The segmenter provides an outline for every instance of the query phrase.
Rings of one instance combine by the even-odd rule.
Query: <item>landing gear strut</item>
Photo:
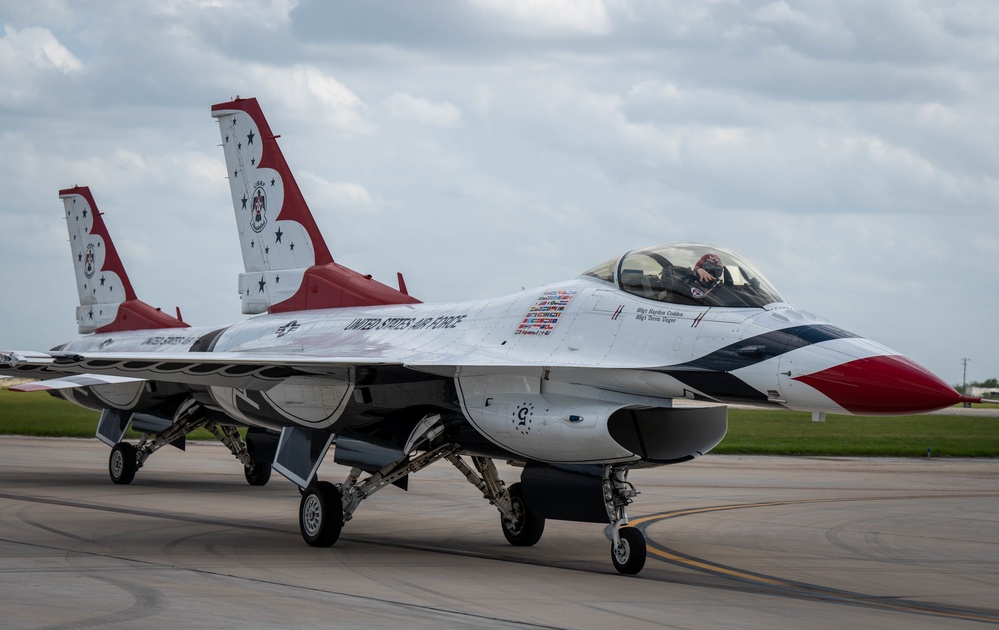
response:
[[[437,439],[444,433],[438,417],[428,416],[420,425],[419,433],[410,438],[406,455],[361,479],[364,470],[354,467],[343,483],[334,485],[324,482],[313,481],[302,492],[299,514],[300,530],[305,541],[311,546],[329,546],[335,542],[344,523],[350,520],[354,512],[362,501],[381,489],[396,483],[441,459],[446,459],[465,475],[466,479],[480,490],[485,498],[500,511],[504,533],[511,543],[517,545],[533,545],[541,538],[545,520],[532,515],[522,500],[519,483],[506,489],[491,459],[483,457],[471,457],[475,471],[457,454],[462,449],[459,445]],[[338,499],[342,508],[339,512],[332,507]]]
[[[627,527],[628,519],[626,507],[638,493],[632,484],[627,481],[628,466],[605,466],[604,471],[604,490],[605,504],[611,519],[612,544],[611,551],[613,565],[619,573],[630,575],[638,574],[644,566],[647,554],[645,537],[641,531],[633,527]]]
[[[202,417],[200,404],[189,398],[177,410],[170,425],[158,435],[145,433],[137,446],[124,442],[118,442],[112,449],[109,459],[109,474],[113,484],[131,484],[137,471],[154,452],[183,438],[196,429],[203,427],[209,431],[227,447],[237,460],[243,464],[245,477],[250,486],[264,486],[271,476],[271,464],[254,462],[237,429],[233,426],[221,425]]]
[[[470,456],[472,467],[458,454],[463,447],[439,439],[444,433],[442,424],[429,416],[419,424],[417,433],[407,442],[408,451],[403,457],[362,478],[365,471],[357,467],[352,468],[344,482],[337,484],[314,480],[301,490],[302,495],[299,511],[300,530],[305,543],[315,547],[329,547],[337,541],[343,527],[362,501],[381,489],[393,484],[401,484],[408,475],[415,473],[441,459],[446,459],[465,476],[500,513],[503,534],[510,544],[517,546],[530,546],[538,543],[544,532],[545,518],[532,512],[524,500],[522,486],[519,482],[506,487],[491,458]],[[623,574],[636,574],[644,567],[647,550],[644,536],[638,528],[628,527],[626,507],[638,493],[627,480],[628,465],[607,465],[594,480],[602,489],[604,507],[611,524],[612,560],[615,569]]]

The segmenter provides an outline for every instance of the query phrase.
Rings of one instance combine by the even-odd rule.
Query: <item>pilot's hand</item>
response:
[[[699,280],[704,283],[711,282],[715,281],[715,277],[708,272],[702,268],[698,268],[695,270]]]

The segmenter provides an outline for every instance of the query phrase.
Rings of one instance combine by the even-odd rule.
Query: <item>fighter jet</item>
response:
[[[188,388],[180,384],[157,382],[110,374],[74,374],[32,382],[9,388],[14,391],[47,391],[54,396],[102,413],[96,437],[113,448],[108,470],[114,483],[130,483],[138,467],[155,451],[167,444],[184,450],[186,435],[198,427],[205,427],[227,446],[244,466],[248,482],[254,485],[265,485],[270,475],[270,462],[254,462],[236,428],[242,424],[223,416],[189,418],[177,417],[178,410],[189,396]],[[80,304],[75,312],[80,334],[96,333],[101,336],[103,349],[112,346],[119,334],[128,332],[132,340],[142,337],[145,344],[170,348],[184,339],[196,338],[200,332],[182,320],[178,306],[175,318],[138,299],[100,211],[88,186],[76,186],[58,192],[63,204]],[[137,447],[121,441],[129,426],[145,435]]]
[[[238,283],[244,313],[260,315],[220,329],[96,332],[47,352],[4,352],[5,373],[45,379],[84,375],[139,379],[153,391],[168,387],[182,391],[155,410],[176,435],[197,418],[244,424],[253,461],[270,465],[301,488],[298,525],[309,546],[331,546],[364,498],[391,484],[407,488],[408,476],[443,458],[451,463],[499,510],[502,533],[512,545],[530,546],[540,541],[547,519],[609,524],[612,563],[621,574],[639,573],[647,559],[643,533],[629,524],[627,509],[638,493],[628,479],[629,469],[682,463],[707,453],[723,439],[727,429],[726,402],[839,414],[907,414],[931,411],[966,400],[938,377],[899,353],[791,306],[751,263],[729,249],[705,244],[679,243],[641,247],[599,263],[574,278],[488,300],[427,304],[348,268],[334,261],[256,100],[238,99],[211,107],[219,122],[245,270]],[[340,484],[317,479],[318,467],[334,443],[333,459],[351,470]],[[518,482],[506,485],[493,461],[507,461],[523,467]],[[140,463],[127,448],[118,462],[127,478]],[[109,404],[109,413],[128,415],[130,408]]]

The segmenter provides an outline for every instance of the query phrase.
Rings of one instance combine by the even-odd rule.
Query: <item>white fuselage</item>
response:
[[[725,308],[664,304],[632,295],[596,278],[583,277],[490,300],[468,302],[360,307],[264,315],[228,326],[211,347],[216,352],[299,354],[304,357],[363,357],[449,377],[474,374],[547,372],[547,380],[589,386],[605,391],[666,400],[676,397],[768,403],[794,408],[843,412],[843,408],[817,391],[792,379],[798,374],[818,371],[849,359],[896,353],[871,341],[855,337],[833,339],[737,366],[729,371],[758,393],[754,400],[743,393],[703,390],[675,378],[669,367],[683,366],[725,348],[777,330],[824,325],[820,318],[779,303],[762,308]],[[68,343],[62,351],[122,353],[134,352],[174,354],[188,350],[196,340],[217,328],[190,328],[93,335]],[[329,414],[322,415],[329,426]]]

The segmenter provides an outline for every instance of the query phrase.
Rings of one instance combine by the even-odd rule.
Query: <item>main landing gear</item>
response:
[[[539,541],[543,533],[545,525],[545,519],[535,515],[529,510],[523,500],[521,487],[521,483],[513,483],[508,490],[510,500],[511,516],[501,516],[501,525],[504,536],[511,545],[518,546],[532,546]]]
[[[338,538],[343,527],[344,517],[341,492],[337,486],[328,482],[318,481],[310,484],[302,494],[299,513],[299,522],[302,535],[307,544],[316,547],[328,547],[334,544]]]
[[[246,444],[234,426],[220,425],[201,416],[201,407],[196,401],[188,399],[175,413],[172,423],[159,434],[144,433],[137,446],[126,442],[118,442],[112,449],[109,459],[109,475],[112,483],[124,485],[132,482],[136,473],[153,453],[163,447],[179,441],[196,429],[204,427],[229,449],[236,459],[243,463],[245,480],[252,486],[263,486],[269,481],[272,469],[271,464],[255,462],[251,457]]]
[[[136,449],[132,444],[125,442],[119,442],[112,449],[109,459],[109,474],[113,483],[118,484],[129,484],[133,480],[138,468],[136,453]]]
[[[522,486],[519,482],[507,487],[500,477],[492,459],[470,456],[472,467],[458,454],[462,447],[452,443],[432,445],[429,439],[424,442],[422,453],[416,450],[362,479],[363,469],[352,468],[345,481],[339,484],[314,480],[303,490],[299,508],[299,522],[301,535],[307,544],[314,547],[328,547],[333,545],[361,502],[379,490],[393,484],[441,459],[446,459],[466,477],[499,512],[502,532],[509,543],[516,546],[532,546],[541,539],[545,526],[545,518],[532,512],[524,500]],[[604,466],[603,491],[607,512],[611,518],[613,566],[622,574],[635,574],[641,571],[646,559],[646,546],[644,536],[638,529],[626,526],[628,521],[625,508],[637,493],[627,479],[627,466]],[[427,434],[441,434],[430,429]]]

